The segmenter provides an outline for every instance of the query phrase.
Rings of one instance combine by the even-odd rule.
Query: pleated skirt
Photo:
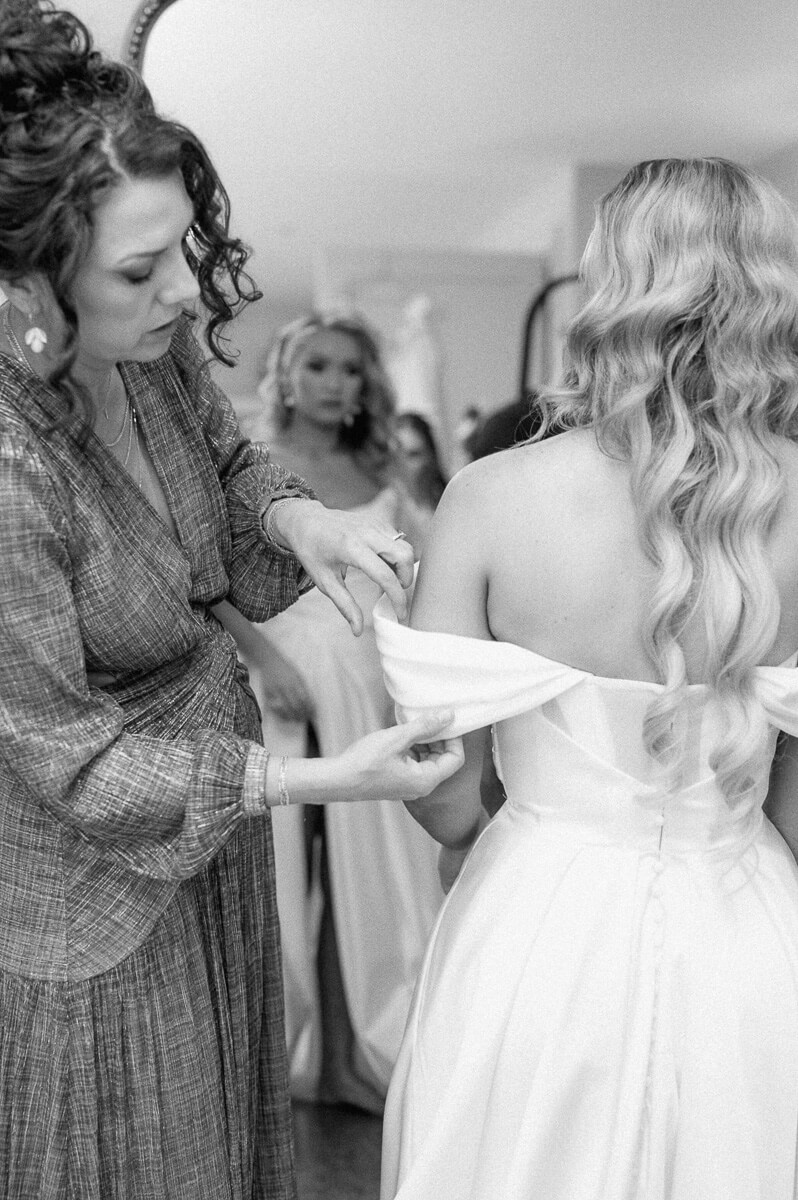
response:
[[[143,945],[112,969],[81,983],[37,981],[0,972],[0,1196],[15,1200],[295,1200],[292,1128],[287,1077],[278,922],[274,897],[274,866],[270,820],[264,818],[246,822],[208,866],[183,884]]]

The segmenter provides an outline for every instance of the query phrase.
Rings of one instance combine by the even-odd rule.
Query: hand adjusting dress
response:
[[[382,1200],[690,1200],[794,1200],[798,1122],[798,872],[789,848],[761,811],[778,727],[798,736],[798,674],[790,667],[760,667],[754,676],[763,727],[756,793],[735,808],[726,801],[707,763],[723,718],[707,687],[690,687],[688,777],[679,793],[663,794],[642,743],[642,721],[657,684],[593,676],[511,644],[412,631],[398,625],[382,601],[374,619],[387,682],[400,716],[449,705],[455,713],[454,734],[494,723],[494,751],[509,799],[476,842],[439,916],[423,964],[385,1111]]]

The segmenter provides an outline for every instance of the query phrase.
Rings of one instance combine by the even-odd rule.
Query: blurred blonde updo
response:
[[[359,401],[359,409],[349,424],[341,424],[338,435],[340,445],[357,455],[369,473],[379,476],[387,469],[391,455],[391,424],[395,406],[394,392],[383,364],[377,335],[360,315],[328,311],[310,313],[291,322],[278,331],[268,351],[265,376],[257,390],[279,428],[287,429],[292,419],[292,409],[285,403],[289,393],[289,377],[298,353],[315,334],[326,331],[338,332],[350,337],[359,349],[363,381]]]

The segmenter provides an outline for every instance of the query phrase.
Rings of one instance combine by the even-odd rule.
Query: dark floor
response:
[[[295,1102],[294,1113],[299,1200],[378,1200],[379,1190],[382,1119],[353,1108]]]

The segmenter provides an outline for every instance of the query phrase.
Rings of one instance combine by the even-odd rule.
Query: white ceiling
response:
[[[627,162],[667,154],[722,154],[754,162],[798,140],[798,0],[469,0],[178,0],[159,18],[147,47],[144,71],[161,107],[196,128],[210,149],[232,194],[235,226],[255,247],[260,284],[289,296],[307,288],[316,251],[325,244],[537,250],[549,243],[564,215],[573,163]],[[134,7],[126,0],[74,0],[73,6],[117,53]]]

